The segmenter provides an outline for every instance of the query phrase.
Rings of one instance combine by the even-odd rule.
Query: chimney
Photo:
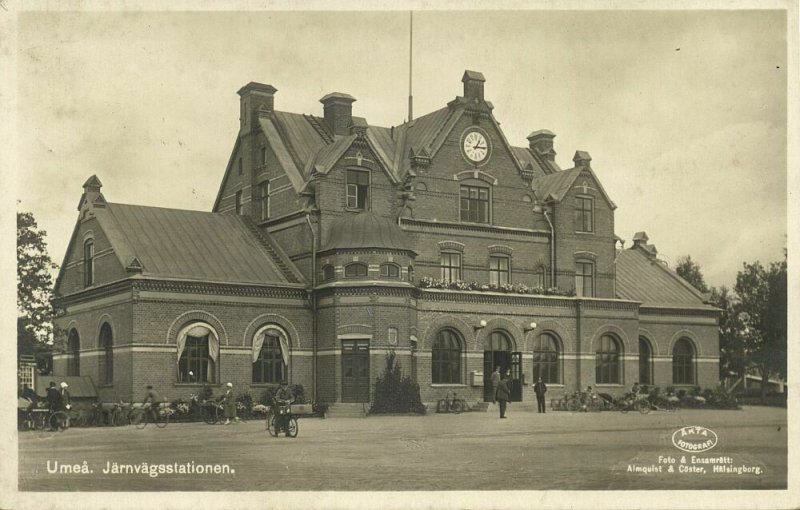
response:
[[[346,135],[350,134],[350,128],[352,121],[352,103],[357,99],[347,94],[336,92],[325,95],[320,101],[323,105],[325,123],[334,135]]]
[[[578,168],[579,167],[590,168],[591,157],[588,152],[584,151],[576,151],[576,152],[573,158],[573,162],[575,163],[575,167]]]
[[[633,237],[633,247],[646,246],[649,239],[647,235],[644,231],[640,231],[635,233]]]
[[[554,148],[553,140],[556,135],[550,131],[545,129],[532,132],[527,138],[529,142],[529,147],[536,152],[550,161],[553,162],[556,155]]]
[[[258,127],[258,116],[261,114],[271,114],[274,110],[274,94],[278,90],[271,85],[254,82],[250,82],[237,92],[240,97],[240,131],[247,132],[254,130]]]
[[[483,102],[484,98],[484,85],[485,79],[482,73],[475,71],[466,70],[462,78],[462,81],[464,85],[464,91],[463,96],[467,99],[478,99]]]

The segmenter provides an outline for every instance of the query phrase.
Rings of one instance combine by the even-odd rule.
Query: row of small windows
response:
[[[432,348],[432,383],[461,383],[463,341],[455,330],[443,329],[438,333]],[[544,383],[561,384],[561,352],[558,340],[550,333],[543,333],[536,338],[533,348],[533,381],[541,378]],[[602,335],[595,356],[595,381],[599,384],[619,384],[623,382],[622,352],[619,340],[610,335]],[[672,352],[673,384],[695,384],[695,360],[694,347],[688,339],[682,338],[675,343]],[[646,340],[640,339],[639,366],[639,381],[643,384],[652,384],[651,350]],[[492,350],[510,350],[510,344],[504,347],[500,344],[495,348],[493,343]]]
[[[489,284],[499,286],[512,283],[511,272],[511,257],[500,255],[490,255],[488,269],[489,273]],[[462,254],[457,252],[441,252],[440,257],[440,261],[441,279],[447,282],[462,281]],[[535,275],[538,279],[534,286],[544,286],[544,277],[545,269],[540,267],[540,272]]]
[[[356,278],[368,276],[368,265],[363,263],[355,262],[344,266],[344,274],[345,278]],[[391,263],[381,264],[379,269],[381,278],[386,278],[399,279],[401,275],[401,269],[399,265]],[[323,280],[327,281],[335,279],[335,268],[331,265],[327,265],[322,268]],[[413,274],[413,269],[409,266],[409,275]]]
[[[489,224],[491,220],[490,216],[491,206],[491,191],[489,187],[469,185],[461,185],[459,190],[460,202],[460,221],[465,222]],[[361,210],[370,209],[370,175],[368,171],[348,169],[346,173],[346,206],[351,209]],[[580,232],[594,232],[594,201],[591,197],[580,196],[576,198],[574,213],[575,231]]]

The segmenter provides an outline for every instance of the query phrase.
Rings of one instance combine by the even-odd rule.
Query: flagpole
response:
[[[412,84],[412,73],[413,51],[413,11],[410,11],[409,14],[410,32],[409,45],[409,87],[408,110],[408,121],[413,120],[413,107]]]

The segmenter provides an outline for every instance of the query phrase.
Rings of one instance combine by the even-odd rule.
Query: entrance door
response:
[[[369,402],[370,396],[369,344],[369,340],[342,340],[342,402],[356,403]]]
[[[491,333],[489,340],[489,350],[484,350],[484,401],[489,402],[494,401],[493,388],[491,380],[491,375],[496,367],[500,367],[500,373],[505,375],[512,367],[511,341],[504,331],[495,331]]]
[[[523,380],[522,359],[522,354],[519,352],[514,352],[510,354],[511,362],[511,381],[510,385],[511,401],[516,402],[522,401],[522,386]]]

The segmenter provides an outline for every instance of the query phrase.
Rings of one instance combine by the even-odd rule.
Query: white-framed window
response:
[[[591,261],[578,260],[576,261],[575,278],[575,287],[576,295],[580,297],[595,297],[594,274],[594,265]]]
[[[460,218],[462,222],[483,223],[489,223],[490,199],[490,192],[488,187],[478,186],[460,185]]]
[[[454,252],[441,252],[441,279],[447,282],[454,282],[462,279],[461,254]]]
[[[346,200],[347,208],[361,210],[365,210],[369,209],[369,201],[370,175],[368,171],[356,170],[348,169],[346,173],[346,187],[347,193]]]
[[[583,196],[576,197],[575,210],[575,228],[577,232],[594,232],[594,222],[593,205],[594,201],[591,197]]]
[[[508,256],[492,255],[489,259],[489,284],[497,286],[508,284],[511,282],[510,271],[510,259]]]

